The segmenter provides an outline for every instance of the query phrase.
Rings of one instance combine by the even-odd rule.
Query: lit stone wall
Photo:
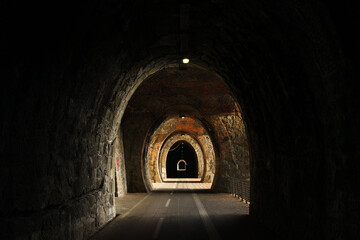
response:
[[[119,128],[119,134],[117,138],[114,141],[113,168],[112,168],[115,175],[115,182],[114,186],[115,186],[114,192],[116,197],[120,197],[127,193],[126,176],[125,158],[123,142],[123,135],[122,130],[123,129]]]
[[[231,192],[232,184],[231,186],[231,181],[235,179],[242,179],[250,182],[250,159],[247,135],[244,123],[240,113],[234,111],[234,114],[223,115],[219,116],[213,116],[210,121],[214,127],[214,136],[218,144],[221,166],[218,182],[217,191],[222,192]]]

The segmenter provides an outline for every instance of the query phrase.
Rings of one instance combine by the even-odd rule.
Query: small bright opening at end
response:
[[[189,63],[189,59],[187,58],[185,58],[181,61],[185,64]]]

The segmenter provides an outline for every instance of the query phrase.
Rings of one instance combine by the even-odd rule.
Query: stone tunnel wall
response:
[[[114,174],[115,182],[115,188],[114,192],[116,197],[120,197],[128,193],[127,187],[126,170],[125,158],[124,147],[124,138],[122,129],[120,126],[118,135],[114,141],[114,152],[112,160],[113,164],[112,174]]]
[[[242,117],[240,113],[236,112],[233,116],[226,116],[221,119],[221,122],[225,125],[228,132],[232,147],[232,156],[235,163],[235,169],[237,170],[232,173],[232,177],[239,179],[245,179],[250,180],[250,159],[249,146],[247,138],[247,134],[244,122]]]
[[[160,8],[155,3],[139,1],[104,2],[88,1],[67,6],[62,0],[55,8],[27,1],[14,3],[6,1],[2,13],[3,35],[1,49],[5,62],[2,66],[1,77],[5,82],[1,89],[2,114],[1,123],[1,210],[2,238],[47,239],[55,238],[70,239],[84,239],[114,216],[112,167],[113,143],[126,104],[142,75],[178,59],[177,43],[166,40],[177,39],[176,31],[178,10],[170,3]],[[358,37],[352,33],[358,28],[358,14],[354,14],[351,6],[314,1],[305,3],[290,1],[258,1],[229,3],[218,1],[195,1],[192,9],[193,32],[191,60],[218,73],[229,85],[242,109],[247,128],[251,159],[250,165],[252,190],[251,217],[288,239],[350,239],[359,235],[359,153],[359,70]]]
[[[231,115],[214,116],[210,122],[213,123],[214,134],[219,144],[220,160],[221,162],[219,171],[220,171],[217,189],[218,192],[226,192],[230,193],[232,190],[232,182],[241,179],[241,180],[250,181],[250,163],[249,148],[245,126],[241,115],[238,111]]]
[[[127,186],[128,192],[146,192],[146,188],[144,182],[142,168],[143,150],[146,136],[149,130],[152,126],[152,122],[153,120],[150,114],[132,114],[131,117],[124,116],[124,120],[122,124],[122,128],[124,129],[124,134],[123,141],[124,139],[125,159],[126,172]]]
[[[99,103],[93,99],[81,98],[82,94],[96,90],[89,86],[82,86],[75,93],[67,92],[56,74],[37,75],[38,71],[32,72],[36,65],[28,71],[18,71],[19,77],[10,87],[15,89],[22,98],[13,103],[6,105],[5,110],[8,114],[3,137],[8,139],[2,151],[2,159],[8,159],[7,163],[1,160],[1,168],[3,172],[0,179],[5,183],[1,185],[1,224],[6,231],[1,232],[2,239],[52,239],[56,238],[69,239],[85,239],[115,216],[112,165],[112,146],[104,132],[105,125],[98,125],[100,119],[92,113]],[[52,84],[48,83],[48,79],[52,79]],[[13,108],[18,110],[13,113]]]

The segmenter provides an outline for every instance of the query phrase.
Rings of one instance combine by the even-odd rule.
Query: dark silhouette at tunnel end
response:
[[[194,148],[190,144],[185,141],[179,141],[175,143],[170,149],[167,155],[166,164],[166,168],[167,178],[198,178],[198,162],[196,154]]]

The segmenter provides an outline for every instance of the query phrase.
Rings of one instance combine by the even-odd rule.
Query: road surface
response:
[[[117,239],[121,240],[132,239],[165,239],[169,240],[182,239],[190,240],[194,239],[199,240],[208,239],[212,240],[225,239],[278,239],[264,229],[260,227],[250,223],[249,210],[242,202],[228,194],[216,194],[197,190],[197,192],[188,190],[176,191],[175,189],[155,192],[148,194],[138,194],[131,198],[131,194],[128,195],[128,200],[133,202],[132,206],[125,210],[90,239],[95,240],[113,240]]]

